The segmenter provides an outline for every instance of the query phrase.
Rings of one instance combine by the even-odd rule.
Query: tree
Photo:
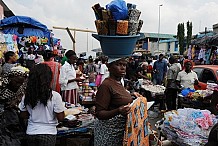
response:
[[[192,22],[189,22],[188,20],[187,25],[187,37],[186,41],[187,47],[188,48],[191,43],[192,35]]]
[[[179,23],[177,29],[177,38],[179,42],[179,46],[180,54],[183,54],[184,50],[184,42],[185,32],[183,31],[185,31],[184,27],[184,23]]]

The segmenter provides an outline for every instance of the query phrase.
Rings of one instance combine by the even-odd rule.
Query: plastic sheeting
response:
[[[34,19],[30,17],[24,16],[13,16],[1,20],[0,22],[0,26],[2,29],[3,33],[8,34],[14,34],[20,37],[26,36],[30,36],[45,37],[50,38],[50,32],[47,27],[47,26]]]

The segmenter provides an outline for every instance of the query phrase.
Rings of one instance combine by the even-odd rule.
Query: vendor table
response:
[[[193,100],[189,98],[185,97],[184,97],[180,94],[179,93],[178,99],[178,103],[180,108],[184,108],[184,107],[188,108],[203,109],[201,110],[206,109],[211,110],[211,100],[212,96],[206,97],[205,97],[203,101],[203,99],[199,100]]]
[[[66,130],[58,131],[56,142],[56,146],[93,146],[94,137],[93,130],[92,128],[72,128],[68,130]]]
[[[144,87],[142,86],[140,89],[139,93],[148,99],[146,100],[149,101],[155,101],[155,105],[160,104],[159,107],[160,110],[165,110],[165,100],[166,98],[164,92],[158,93],[154,93],[150,91]]]

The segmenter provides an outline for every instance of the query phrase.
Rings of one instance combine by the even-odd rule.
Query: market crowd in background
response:
[[[19,121],[21,121],[18,113],[21,111],[23,119],[29,118],[27,130],[28,140],[29,144],[36,144],[39,139],[50,145],[55,145],[55,136],[57,132],[54,128],[58,121],[56,120],[62,121],[64,116],[62,101],[76,105],[80,103],[79,92],[84,82],[92,83],[98,87],[104,82],[104,80],[108,81],[109,73],[108,65],[111,60],[105,56],[94,58],[90,55],[88,59],[83,59],[82,56],[78,57],[74,51],[70,50],[66,52],[64,57],[57,56],[53,51],[44,49],[36,53],[33,48],[28,47],[26,59],[22,58],[12,51],[5,52],[1,61],[0,72],[1,76],[0,89],[0,116],[1,120],[0,127],[0,133],[4,133],[4,136],[14,139],[10,144],[22,143],[26,131],[25,125],[20,124]],[[189,88],[193,89],[194,85],[198,85],[198,78],[196,73],[192,71],[193,61],[188,59],[190,56],[177,56],[161,54],[157,56],[150,56],[141,54],[124,58],[126,68],[126,72],[125,76],[121,78],[121,83],[123,87],[131,93],[138,92],[142,94],[140,87],[142,83],[142,80],[146,80],[155,85],[166,86],[166,103],[167,107],[163,110],[176,110],[177,106],[176,99],[180,90],[184,88]],[[50,118],[55,120],[46,120],[45,115],[41,116],[40,122],[47,124],[46,130],[40,129],[34,132],[33,124],[38,122],[33,118],[45,110],[43,104],[55,109],[55,111],[45,111],[52,115]],[[203,64],[207,62],[199,58],[196,64]],[[30,136],[35,134],[40,134],[40,137]],[[11,118],[16,119],[16,120],[10,124]],[[53,101],[47,100],[53,96],[54,96]],[[216,64],[216,59],[212,62]],[[39,99],[33,99],[34,96]],[[54,112],[57,117],[54,117]],[[17,105],[21,102],[20,106]]]

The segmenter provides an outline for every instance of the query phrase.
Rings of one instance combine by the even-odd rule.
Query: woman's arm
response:
[[[96,114],[96,117],[101,120],[106,120],[111,118],[119,114],[124,115],[122,116],[126,116],[130,111],[131,107],[128,105],[124,105],[126,106],[120,106],[119,108],[112,110],[109,111],[105,110],[98,111]]]
[[[21,111],[20,113],[20,117],[23,119],[28,119],[29,118],[29,114],[28,111]]]
[[[59,112],[61,113],[56,113],[57,120],[60,122],[64,120],[65,116],[64,112]]]

